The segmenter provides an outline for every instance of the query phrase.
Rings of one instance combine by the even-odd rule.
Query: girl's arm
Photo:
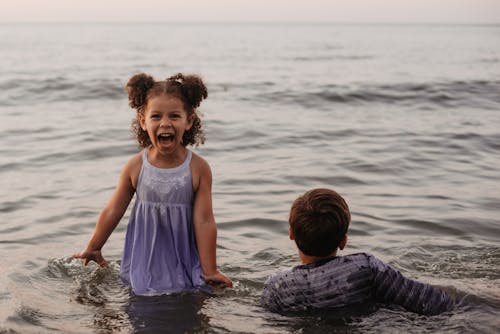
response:
[[[197,245],[204,278],[207,283],[211,283],[222,284],[228,287],[232,287],[232,281],[217,269],[216,258],[216,246],[217,230],[212,207],[212,197],[211,193],[212,181],[212,176],[210,168],[207,162],[196,156],[196,163],[198,172],[197,183],[195,180],[195,195],[193,215],[194,225]]]
[[[99,215],[94,231],[89,241],[85,250],[80,253],[74,255],[72,257],[84,259],[84,265],[87,265],[90,261],[94,261],[101,265],[106,265],[106,260],[102,257],[101,250],[107,240],[123,216],[135,192],[135,187],[142,160],[140,159],[140,155],[137,155],[128,162],[122,171],[116,188],[112,196]]]

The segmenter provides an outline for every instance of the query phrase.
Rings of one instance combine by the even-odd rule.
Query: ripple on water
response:
[[[119,262],[110,262],[107,267],[100,267],[94,264],[83,266],[80,260],[67,257],[49,260],[46,266],[40,267],[30,260],[21,266],[27,271],[10,275],[12,293],[5,296],[7,302],[14,303],[18,305],[7,319],[11,331],[46,333],[61,331],[67,333],[98,330],[120,331],[131,327],[123,308],[130,298],[129,289],[119,280]]]
[[[475,279],[496,280],[500,280],[500,249],[496,247],[437,246],[430,244],[424,244],[414,248],[407,248],[406,251],[402,251],[399,260],[403,261],[410,268],[433,275],[438,275],[444,278],[459,279]]]
[[[430,238],[426,243],[413,246],[409,245],[395,249],[393,254],[398,254],[397,258],[390,263],[396,267],[403,270],[405,274],[411,277],[442,286],[457,298],[464,299],[471,304],[500,308],[500,249],[494,246],[483,247],[448,245],[435,245]]]

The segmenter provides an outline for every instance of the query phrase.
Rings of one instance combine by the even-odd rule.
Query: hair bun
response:
[[[206,87],[202,80],[200,76],[194,75],[186,75],[179,73],[166,79],[168,80],[166,81],[177,84],[181,87],[182,94],[190,105],[194,108],[199,107],[201,101],[208,97],[208,92]]]
[[[128,94],[129,104],[131,108],[140,109],[146,103],[146,99],[148,90],[153,87],[155,81],[152,76],[148,75],[144,73],[140,73],[131,77],[126,85],[126,89]]]

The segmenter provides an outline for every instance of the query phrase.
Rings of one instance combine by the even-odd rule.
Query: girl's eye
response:
[[[158,119],[161,117],[159,115],[155,114],[151,115],[151,118],[154,119]]]

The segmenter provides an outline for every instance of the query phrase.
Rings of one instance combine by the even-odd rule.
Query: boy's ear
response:
[[[343,250],[347,243],[348,239],[347,233],[342,240],[339,246],[339,249],[342,250]]]
[[[290,240],[294,240],[294,237],[293,232],[290,226],[289,231],[289,236]]]

